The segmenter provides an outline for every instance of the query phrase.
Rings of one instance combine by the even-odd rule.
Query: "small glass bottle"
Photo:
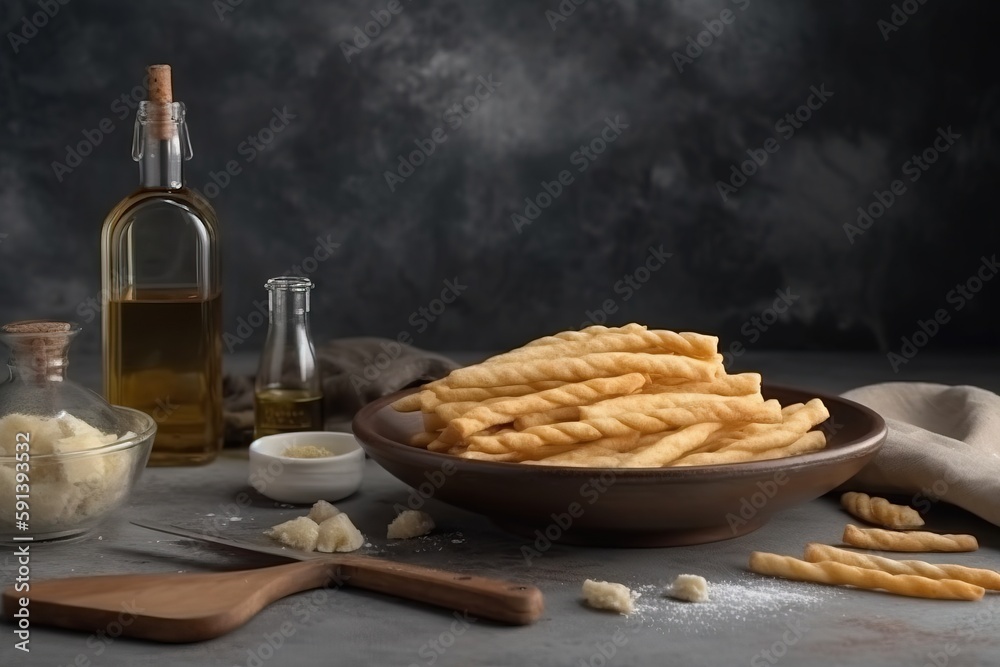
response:
[[[219,230],[215,211],[203,197],[184,186],[182,164],[192,156],[183,103],[173,102],[170,69],[166,64],[149,67],[149,99],[138,106],[133,143],[133,159],[139,163],[140,187],[109,212],[102,229],[102,283],[105,398],[111,403],[141,410],[157,419],[158,430],[150,459],[150,465],[194,465],[213,461],[223,444],[221,293]]]
[[[254,411],[255,421],[254,438],[278,433],[323,430],[323,396],[316,356],[309,325],[310,294],[313,284],[309,279],[302,277],[277,277],[267,281],[269,304],[269,327],[255,382]]]

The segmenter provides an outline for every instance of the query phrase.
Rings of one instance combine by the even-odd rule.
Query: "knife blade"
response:
[[[532,623],[540,617],[544,610],[544,597],[540,590],[534,586],[462,573],[430,568],[367,556],[344,553],[333,554],[301,552],[276,547],[264,546],[155,522],[131,521],[136,526],[163,533],[248,551],[278,556],[289,560],[312,561],[325,560],[330,565],[316,564],[328,570],[335,567],[341,584],[471,613],[474,618],[487,618],[505,623],[521,625]],[[270,568],[286,568],[298,566],[281,565]]]
[[[237,549],[276,556],[299,561],[336,557],[336,554],[329,554],[318,552],[303,552],[283,547],[260,545],[245,541],[231,539],[209,534],[204,532],[181,528],[176,526],[154,522],[132,520],[130,523],[139,527],[159,532],[204,542],[217,544]]]

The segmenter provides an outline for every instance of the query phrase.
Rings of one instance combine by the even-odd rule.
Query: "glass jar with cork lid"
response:
[[[34,320],[11,323],[0,327],[0,339],[10,350],[7,379],[0,386],[0,535],[38,540],[72,536],[89,530],[124,502],[147,461],[157,424],[149,415],[128,408],[108,405],[99,395],[67,379],[70,343],[81,328],[71,323]]]

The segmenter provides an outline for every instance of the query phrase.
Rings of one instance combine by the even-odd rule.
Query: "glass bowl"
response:
[[[0,455],[0,538],[29,537],[36,541],[77,536],[92,530],[127,500],[148,459],[156,431],[156,422],[147,414],[131,408],[112,406],[118,425],[129,435],[106,445],[72,452],[31,455],[30,447],[16,446],[26,439],[15,435],[15,442],[3,442],[0,450],[14,455]]]

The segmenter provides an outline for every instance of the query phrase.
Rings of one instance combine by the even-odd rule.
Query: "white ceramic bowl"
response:
[[[259,492],[276,501],[293,504],[311,504],[319,500],[335,501],[351,495],[359,488],[363,474],[365,455],[353,434],[336,432],[297,432],[266,436],[255,440],[249,447],[249,484]],[[331,451],[332,456],[317,458],[294,458],[281,455],[287,448],[296,445],[313,445]]]

